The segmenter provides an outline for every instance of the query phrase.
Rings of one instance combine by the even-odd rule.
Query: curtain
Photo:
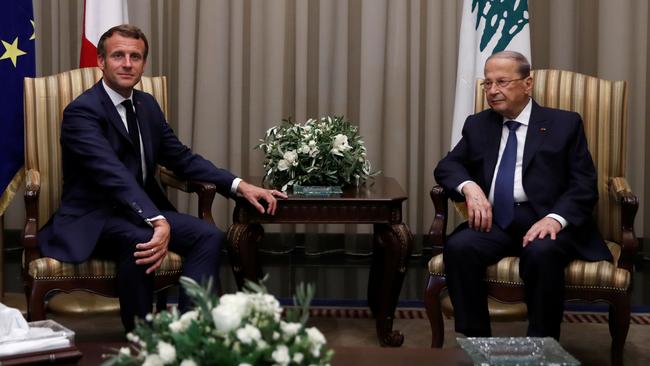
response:
[[[149,37],[151,50],[146,74],[168,76],[170,109],[169,121],[183,142],[207,158],[241,176],[262,176],[262,152],[253,148],[266,130],[288,116],[298,121],[329,114],[342,114],[359,125],[373,166],[398,181],[409,197],[404,206],[404,220],[419,239],[427,232],[434,212],[427,193],[434,184],[432,173],[435,164],[449,149],[459,30],[462,1],[428,0],[141,0],[129,2],[130,22],[142,28]],[[610,79],[625,79],[630,83],[629,108],[628,178],[641,203],[636,226],[639,237],[650,223],[645,214],[650,205],[644,198],[650,191],[650,170],[645,167],[649,156],[647,119],[649,71],[648,4],[646,0],[529,0],[533,67],[567,69]],[[78,67],[83,0],[34,1],[37,38],[37,75],[46,75]],[[298,227],[267,228],[283,233],[303,232],[315,251],[322,250],[313,233],[368,233],[372,228],[337,225]],[[218,198],[213,205],[213,215],[223,230],[231,223],[232,202]],[[197,203],[190,196],[178,195],[174,197],[180,211],[195,212]],[[351,252],[365,252],[369,248],[347,236],[339,247]],[[21,204],[14,201],[9,215],[20,216]],[[423,244],[418,240],[415,252],[420,252]]]

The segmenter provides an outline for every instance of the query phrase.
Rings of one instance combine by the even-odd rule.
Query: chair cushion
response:
[[[629,287],[631,278],[629,271],[616,267],[616,263],[620,255],[620,246],[612,242],[607,242],[609,248],[616,261],[612,263],[605,261],[591,262],[580,260],[572,261],[567,267],[565,271],[565,279],[567,287],[585,288],[600,288],[621,291],[626,291]],[[486,273],[486,281],[496,283],[518,285],[523,285],[523,282],[519,276],[519,257],[505,257],[495,264],[488,267]],[[443,255],[439,254],[431,259],[428,264],[428,268],[431,275],[438,276],[444,276],[444,268]]]
[[[30,262],[28,270],[29,275],[35,279],[50,279],[81,278],[87,278],[106,279],[115,277],[115,261],[109,260],[91,259],[85,262],[77,264],[61,262],[55,259],[47,257],[43,257]],[[180,274],[182,267],[182,258],[177,254],[169,251],[160,268],[156,271],[156,275],[167,275]]]

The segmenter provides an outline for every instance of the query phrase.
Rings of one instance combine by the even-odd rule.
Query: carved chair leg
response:
[[[167,310],[168,289],[166,287],[165,289],[159,290],[156,294],[156,312],[160,312],[166,310]]]
[[[623,351],[630,323],[630,300],[628,294],[622,294],[609,306],[609,330],[612,338],[611,349],[611,366],[623,366]]]
[[[29,321],[45,320],[45,296],[47,293],[46,289],[40,287],[36,281],[32,286],[31,291],[28,295],[28,302],[27,307],[28,315],[27,317]]]
[[[424,299],[427,315],[429,319],[432,334],[431,347],[434,348],[441,348],[444,342],[444,324],[440,296],[442,291],[446,286],[446,282],[445,277],[435,276],[429,276],[428,283],[425,292]]]

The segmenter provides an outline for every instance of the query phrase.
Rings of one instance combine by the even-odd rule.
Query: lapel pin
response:
[[[538,129],[540,130],[538,131],[542,132],[546,132],[547,129],[544,127],[542,127]]]

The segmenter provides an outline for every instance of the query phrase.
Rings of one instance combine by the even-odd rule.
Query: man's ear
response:
[[[532,95],[532,89],[534,81],[532,76],[528,76],[524,81],[526,86],[526,94],[528,95]]]
[[[100,56],[98,56],[97,59],[97,65],[103,72],[105,65],[105,61],[104,57]]]

